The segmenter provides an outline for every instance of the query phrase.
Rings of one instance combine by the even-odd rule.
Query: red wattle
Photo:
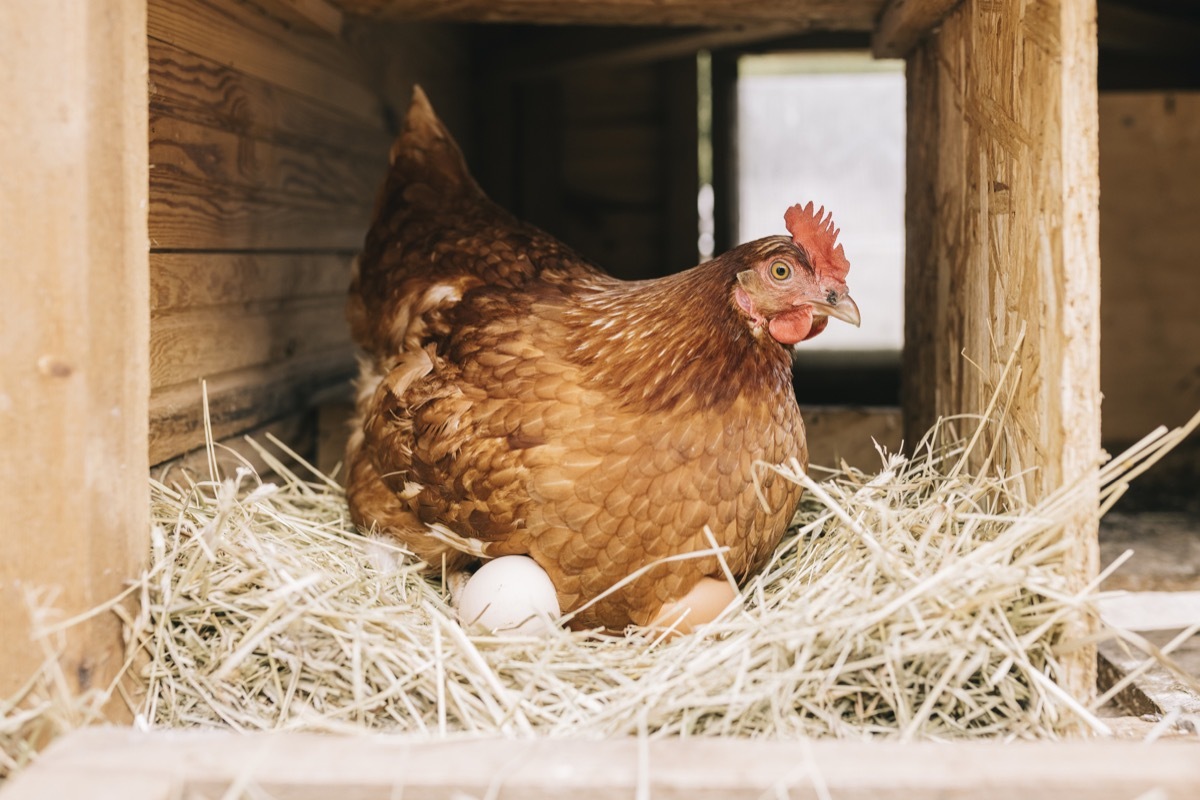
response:
[[[809,337],[813,326],[813,310],[811,306],[801,306],[781,313],[770,320],[768,327],[770,334],[777,342],[787,345],[793,345]]]

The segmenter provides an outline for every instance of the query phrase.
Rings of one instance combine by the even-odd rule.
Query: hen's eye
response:
[[[773,278],[779,281],[785,280],[791,276],[792,272],[790,265],[782,261],[776,261],[771,265],[770,272]]]

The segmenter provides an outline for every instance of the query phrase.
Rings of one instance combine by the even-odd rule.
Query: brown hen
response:
[[[830,220],[810,205],[787,210],[788,235],[755,240],[693,269],[656,280],[625,282],[612,278],[545,233],[516,219],[490,201],[470,176],[464,158],[418,88],[403,131],[392,148],[390,169],[351,286],[347,311],[355,340],[364,350],[355,429],[348,450],[348,498],[355,523],[400,538],[434,570],[467,568],[481,557],[528,554],[550,575],[564,611],[578,610],[573,627],[617,629],[650,623],[707,577],[726,580],[716,556],[661,560],[712,548],[706,529],[724,550],[725,563],[739,581],[760,568],[778,544],[802,491],[762,466],[796,460],[807,466],[805,432],[791,383],[791,345],[820,333],[831,315],[858,325],[858,311],[843,282],[849,267]],[[654,563],[635,580],[595,601],[623,578]]]

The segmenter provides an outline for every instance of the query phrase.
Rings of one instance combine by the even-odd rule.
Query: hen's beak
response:
[[[824,315],[844,321],[857,327],[861,327],[861,319],[859,310],[854,300],[847,294],[839,298],[835,305],[819,301],[810,301],[806,304],[812,305],[814,315]]]

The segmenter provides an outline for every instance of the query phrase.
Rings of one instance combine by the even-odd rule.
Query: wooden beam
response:
[[[1200,781],[1200,762],[1193,742],[1045,742],[901,743],[878,741],[754,741],[746,739],[638,740],[632,737],[593,741],[482,739],[419,743],[400,737],[355,737],[288,733],[244,734],[184,731],[140,733],[124,730],[81,729],[55,746],[5,788],[5,800],[98,796],[92,787],[103,787],[124,800],[160,800],[183,796],[221,796],[247,789],[281,800],[320,797],[389,798],[470,796],[604,800],[633,797],[746,798],[887,798],[961,800],[1116,800],[1145,795],[1191,797]]]
[[[117,595],[137,572],[148,549],[147,464],[148,331],[146,18],[144,0],[50,1],[0,4],[0,47],[6,66],[0,73],[0,247],[4,262],[0,270],[0,443],[0,602],[4,646],[0,648],[0,696],[8,697],[41,666],[43,652],[29,641],[36,629],[25,607],[31,593],[66,617],[80,613]],[[104,614],[68,631],[60,660],[72,692],[105,687],[124,658],[118,618]]]
[[[1008,476],[1022,475],[1031,500],[1040,500],[1060,486],[1088,479],[1100,455],[1098,194],[1096,48],[1094,0],[1050,0],[1030,6],[1015,0],[966,0],[909,57],[906,298],[903,402],[907,441],[914,442],[938,416],[983,413],[1011,357],[1012,396],[1003,428],[989,427],[974,467],[994,448],[993,468]],[[1095,497],[1085,489],[1063,534],[1068,544],[1061,570],[1075,591],[1096,573]],[[1095,684],[1093,652],[1079,652],[1062,678],[1077,696],[1086,696]]]
[[[461,22],[491,22],[548,24],[693,25],[716,27],[737,27],[759,23],[779,22],[826,30],[870,30],[884,0],[744,0],[734,3],[723,0],[592,0],[588,2],[563,2],[559,0],[457,0],[442,2],[423,0],[337,0],[340,7],[349,14],[403,21],[419,20]]]
[[[889,0],[883,9],[874,28],[871,47],[875,58],[902,58],[907,56],[922,38],[930,33],[962,0]]]
[[[328,0],[266,0],[276,11],[294,24],[301,24],[336,37],[342,33],[344,18],[342,11]]]
[[[494,55],[503,66],[494,76],[502,80],[524,80],[584,69],[608,69],[625,66],[662,62],[694,55],[699,51],[754,45],[797,36],[811,29],[793,23],[773,23],[734,28],[672,30],[667,32],[656,29],[638,29],[566,30],[553,28],[539,29],[536,35],[520,38],[510,43],[502,41]]]

